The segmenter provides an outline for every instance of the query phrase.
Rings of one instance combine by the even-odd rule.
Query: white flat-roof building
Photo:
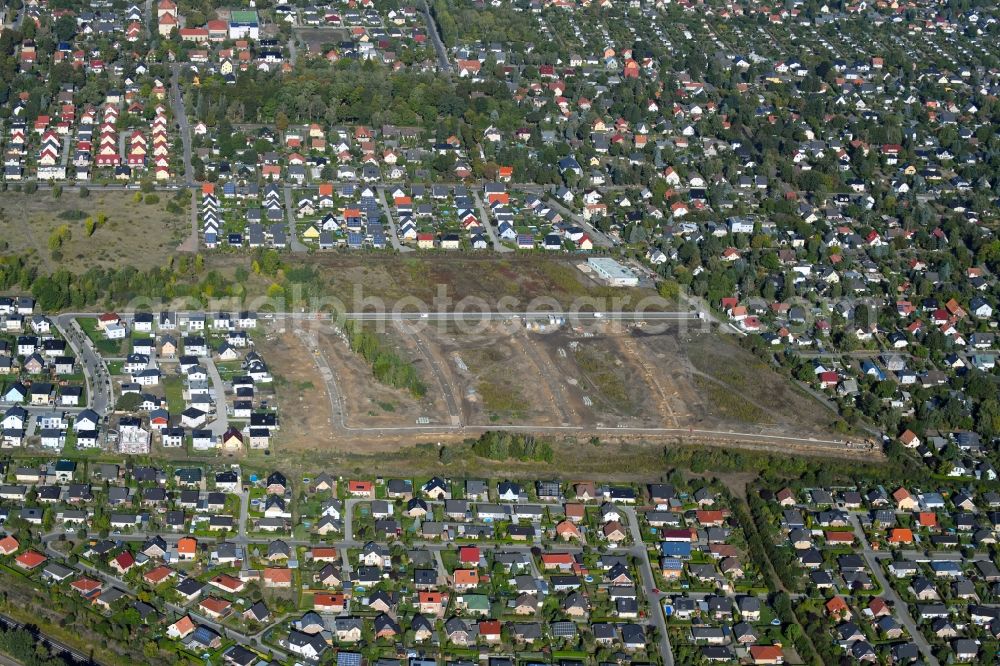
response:
[[[588,259],[588,265],[598,276],[612,286],[633,287],[638,285],[639,278],[633,271],[613,259],[604,257],[597,257]]]

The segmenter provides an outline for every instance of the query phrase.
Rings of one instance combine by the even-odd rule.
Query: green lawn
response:
[[[170,374],[163,377],[163,384],[169,411],[171,415],[177,415],[184,411],[185,405],[183,397],[183,379],[179,376]]]
[[[102,356],[123,356],[123,340],[108,340],[104,337],[104,333],[97,328],[97,319],[92,317],[86,317],[77,319],[79,326],[90,339]]]
[[[234,361],[220,361],[215,364],[220,376],[224,380],[229,380],[241,373],[242,369],[242,362],[238,360]]]

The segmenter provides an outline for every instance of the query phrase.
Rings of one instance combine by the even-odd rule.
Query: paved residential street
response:
[[[892,606],[895,616],[906,629],[918,647],[924,659],[932,666],[939,666],[939,662],[924,634],[920,631],[908,610],[907,604],[901,599],[886,577],[879,559],[891,557],[888,553],[876,553],[872,548],[865,535],[857,514],[851,513],[849,517],[856,537],[862,548],[863,555],[868,567],[872,572],[882,589],[883,596]]]
[[[179,85],[179,74],[182,64],[176,64],[171,67],[170,92],[170,100],[177,123],[183,146],[184,184],[188,187],[196,187],[192,163],[192,154],[190,130],[183,97]]]
[[[452,69],[448,56],[447,51],[441,39],[427,0],[422,0],[423,7],[427,25],[437,56],[439,70],[445,73],[450,73]]]
[[[663,608],[664,593],[654,592],[656,586],[647,549],[642,539],[635,510],[629,507],[621,507],[622,512],[628,517],[630,533],[634,544],[629,553],[639,561],[639,567],[643,582],[643,589],[648,601],[649,611],[658,629],[660,653],[664,660],[664,666],[673,666],[674,660],[666,625]]]
[[[285,185],[283,189],[284,204],[288,228],[287,233],[289,246],[292,252],[299,253],[307,252],[308,248],[302,242],[297,231],[295,219],[295,205],[292,194],[292,189],[290,185]]]
[[[114,404],[110,375],[105,361],[97,351],[93,344],[76,322],[76,317],[70,314],[63,314],[54,318],[53,323],[67,341],[70,347],[74,351],[83,370],[86,382],[87,406],[98,414],[105,415]]]
[[[499,239],[493,220],[485,207],[479,194],[478,189],[472,187],[471,191],[480,216],[480,221],[484,228],[491,242],[493,249],[500,253],[505,253],[514,252],[513,248],[508,247],[503,245]]]
[[[217,367],[213,359],[210,356],[203,361],[212,384],[216,409],[215,419],[206,426],[212,432],[215,437],[221,437],[229,427],[227,408],[227,402],[225,388],[225,384],[220,375]]]
[[[381,205],[386,217],[387,227],[389,231],[388,237],[393,249],[402,252],[413,252],[414,248],[402,245],[400,241],[396,224],[393,214],[393,210],[388,204],[385,192],[386,188],[383,186],[376,188],[378,193]]]
[[[607,235],[599,231],[588,222],[579,214],[572,211],[560,202],[555,196],[550,194],[545,200],[554,208],[559,211],[562,216],[571,220],[577,225],[586,230],[592,241],[595,247],[606,248],[612,248],[616,243]]]

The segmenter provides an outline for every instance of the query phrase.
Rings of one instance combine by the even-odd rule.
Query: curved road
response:
[[[56,316],[53,321],[56,327],[67,341],[70,347],[76,355],[84,372],[87,392],[87,406],[98,414],[103,416],[113,405],[113,398],[110,377],[105,361],[97,351],[93,344],[77,323],[75,315],[66,313]]]

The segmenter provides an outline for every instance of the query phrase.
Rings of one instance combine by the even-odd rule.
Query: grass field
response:
[[[178,415],[184,410],[185,406],[183,395],[183,382],[180,376],[173,374],[168,374],[163,377],[163,384],[165,395],[168,405],[168,410],[171,415]]]
[[[50,272],[60,267],[81,272],[93,266],[112,267],[126,265],[142,268],[165,265],[189,228],[188,195],[184,193],[183,214],[174,214],[165,210],[170,197],[167,193],[159,193],[159,204],[134,203],[134,192],[92,190],[88,197],[82,198],[76,193],[66,192],[56,199],[48,189],[29,194],[8,189],[0,198],[0,254],[15,254],[36,259],[43,270]],[[71,234],[60,249],[62,259],[54,259],[48,245],[51,233],[65,224]],[[106,216],[107,222],[88,237],[84,221],[88,216],[95,219],[102,213]]]
[[[799,431],[827,435],[835,416],[819,402],[805,394],[789,380],[776,372],[764,362],[739,346],[730,336],[704,335],[693,337],[685,347],[689,361],[699,376],[696,385],[723,419],[746,423],[761,423],[782,425],[795,428]]]
[[[310,53],[321,53],[323,45],[336,44],[349,38],[351,33],[345,28],[335,28],[325,27],[323,28],[300,28],[293,31],[295,35],[301,42],[305,43],[306,47]]]
[[[695,385],[716,407],[720,416],[744,423],[759,423],[764,421],[764,411],[745,398],[740,393],[710,379],[702,376],[697,376],[693,378]]]
[[[349,310],[371,309],[372,305],[360,302],[362,298],[380,299],[388,310],[407,299],[404,311],[415,311],[414,299],[427,308],[453,310],[466,299],[476,299],[477,308],[467,300],[469,310],[487,307],[494,309],[501,303],[508,312],[532,309],[531,300],[545,298],[567,308],[580,298],[594,299],[584,310],[611,310],[616,307],[612,299],[630,299],[620,307],[626,308],[655,293],[651,290],[610,288],[589,278],[568,261],[550,256],[532,255],[499,258],[488,255],[459,254],[412,258],[388,253],[373,254],[332,254],[313,255],[304,260],[291,256],[283,257],[290,269],[305,263],[316,269],[325,296],[338,300]],[[219,268],[226,258],[221,255],[206,259],[206,268]]]
[[[531,406],[518,390],[502,379],[493,376],[481,379],[478,385],[478,392],[482,399],[484,409],[491,415],[491,419],[497,418],[502,414],[507,414],[513,419],[520,418],[525,411]]]

